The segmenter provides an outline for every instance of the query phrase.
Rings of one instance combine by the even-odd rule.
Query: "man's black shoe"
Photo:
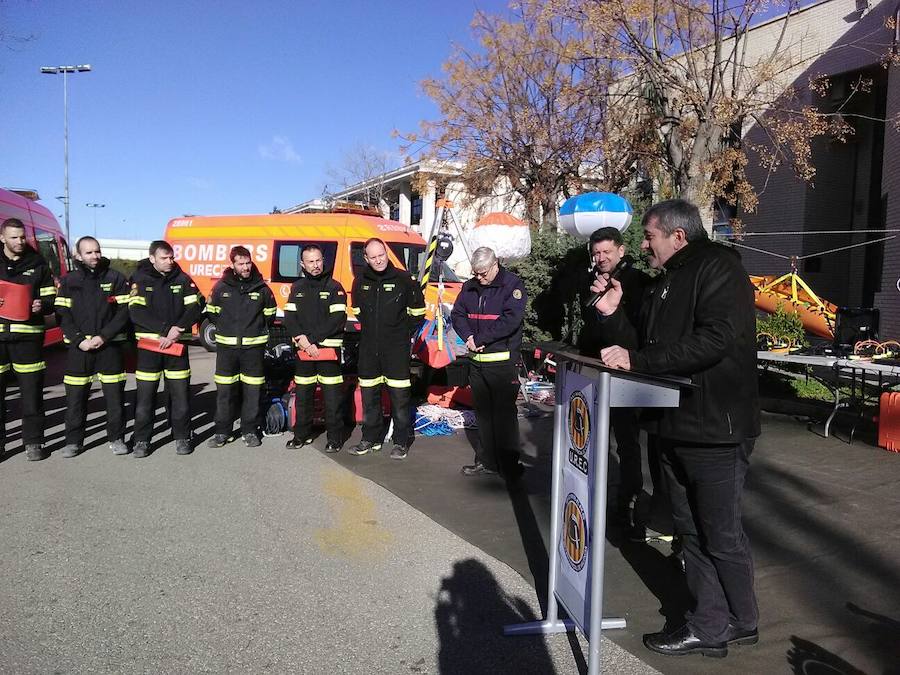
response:
[[[228,436],[224,434],[216,434],[207,441],[207,446],[211,448],[218,448],[222,447],[226,444],[228,440]]]
[[[498,475],[498,471],[486,468],[481,462],[476,462],[475,464],[469,465],[464,465],[461,469],[461,473],[466,476],[477,476],[481,475],[490,476],[494,476]]]
[[[295,438],[292,438],[287,442],[285,447],[289,449],[298,449],[308,445],[312,444],[313,440],[311,438],[303,440]]]
[[[340,444],[328,443],[325,447],[325,452],[330,454],[339,453],[342,447]]]
[[[40,461],[46,459],[48,455],[41,444],[25,444],[25,450],[26,460],[31,461]]]
[[[644,635],[643,640],[646,647],[652,651],[665,655],[679,656],[691,654],[701,654],[707,656],[719,658],[727,656],[727,642],[708,642],[696,636],[689,627],[686,625],[670,633],[663,632],[653,633]]]
[[[247,447],[258,447],[262,444],[259,438],[255,433],[248,433],[243,435],[243,441]]]
[[[382,447],[382,443],[375,443],[367,441],[360,441],[358,444],[348,449],[348,453],[352,455],[359,456],[380,451]]]
[[[177,455],[188,455],[193,452],[193,448],[189,439],[175,439],[175,450]]]
[[[758,629],[741,630],[729,623],[728,629],[727,644],[741,646],[754,645],[759,642],[759,636]]]
[[[391,451],[390,455],[390,459],[399,460],[404,460],[408,455],[408,448],[399,444],[394,444]]]
[[[133,454],[133,458],[143,458],[147,457],[150,453],[150,443],[147,441],[137,441],[134,443]]]

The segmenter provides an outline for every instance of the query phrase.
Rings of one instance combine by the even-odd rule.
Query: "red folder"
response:
[[[319,355],[316,359],[311,356],[304,350],[298,350],[297,353],[298,358],[302,361],[334,361],[338,360],[337,351],[333,348],[318,347]]]
[[[173,356],[181,356],[184,352],[184,344],[175,341],[169,348],[162,348],[158,340],[149,338],[140,338],[137,344],[138,348]]]
[[[31,293],[31,287],[26,285],[8,282],[4,281],[0,281],[0,298],[4,299],[0,308],[0,317],[14,321],[25,321],[29,319],[31,315],[31,306],[32,302]]]

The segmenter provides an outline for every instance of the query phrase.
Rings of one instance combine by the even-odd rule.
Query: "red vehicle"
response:
[[[26,236],[29,243],[45,257],[56,280],[65,275],[71,268],[69,249],[63,231],[50,210],[36,202],[40,198],[35,190],[12,190],[0,189],[0,223],[9,218],[17,218],[25,224]],[[51,314],[46,319],[47,330],[45,334],[44,345],[50,345],[62,342],[62,330],[58,327],[55,315]]]

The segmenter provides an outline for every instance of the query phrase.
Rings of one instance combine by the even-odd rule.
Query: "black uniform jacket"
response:
[[[341,283],[333,279],[331,271],[327,270],[317,277],[307,276],[302,277],[292,284],[288,301],[284,307],[284,325],[291,337],[305,335],[310,342],[320,347],[339,348],[343,347],[343,335],[347,319],[346,293]]]
[[[522,280],[516,275],[501,267],[491,283],[483,286],[475,277],[465,282],[455,302],[451,315],[451,322],[459,337],[466,341],[471,336],[477,346],[484,346],[484,351],[470,355],[473,360],[485,362],[511,360],[517,363],[520,353],[523,321],[527,300],[527,294]]]
[[[418,283],[405,271],[396,269],[390,261],[384,272],[378,273],[367,266],[362,274],[355,279],[352,290],[352,310],[360,322],[360,350],[375,349],[380,353],[401,350],[409,351],[411,337],[424,320],[425,310],[424,296]]]
[[[216,325],[216,344],[230,347],[244,347],[265,346],[269,336],[269,328],[274,321],[276,310],[276,304],[274,296],[254,263],[249,278],[241,279],[231,267],[225,270],[222,277],[213,288],[206,310],[208,319]]]
[[[190,339],[193,325],[197,323],[202,314],[201,297],[193,280],[175,263],[171,271],[164,275],[155,269],[149,259],[143,259],[139,264],[132,278],[129,308],[131,319],[135,327],[135,336],[156,339],[164,337],[173,326],[178,326],[184,330],[180,338],[186,341]]]
[[[128,282],[123,274],[110,268],[108,259],[102,257],[96,268],[92,270],[81,262],[76,261],[74,270],[62,278],[55,302],[56,310],[66,343],[77,347],[84,339],[99,335],[106,342],[127,340],[126,331],[129,319],[128,308],[130,299]]]
[[[0,317],[0,341],[43,341],[45,330],[44,316],[53,312],[56,288],[50,269],[44,257],[27,244],[17,261],[6,258],[4,246],[0,245],[0,280],[30,287],[30,300],[41,299],[41,309],[40,313],[32,313],[25,321],[11,320]]]
[[[631,370],[660,375],[669,374],[690,377],[697,388],[683,391],[678,409],[645,409],[643,415],[647,428],[665,438],[690,442],[720,444],[738,443],[760,434],[754,293],[749,278],[736,251],[706,240],[690,242],[668,260],[663,273],[653,279],[642,304],[636,335],[639,348],[629,350]],[[618,331],[623,340],[613,342],[623,346],[636,329],[627,319],[627,313],[618,310],[603,321],[606,329]]]

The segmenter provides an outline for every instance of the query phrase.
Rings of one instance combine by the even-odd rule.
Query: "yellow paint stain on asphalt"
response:
[[[350,472],[331,469],[324,472],[323,487],[328,499],[328,508],[332,521],[329,527],[317,530],[315,534],[316,540],[321,550],[326,553],[338,556],[361,560],[370,560],[383,556],[394,540],[393,533],[379,525],[374,502],[365,492],[363,481]]]

